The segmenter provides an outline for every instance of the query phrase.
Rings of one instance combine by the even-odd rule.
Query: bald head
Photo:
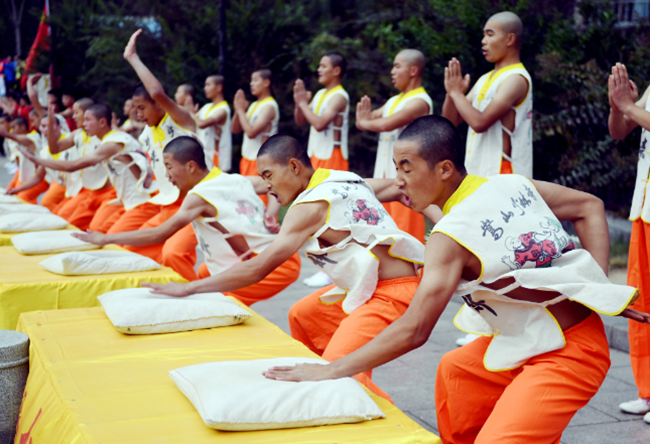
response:
[[[521,47],[521,43],[523,38],[523,24],[519,16],[512,12],[508,11],[504,11],[491,16],[488,20],[488,22],[496,22],[500,25],[500,29],[506,34],[515,34],[517,47]]]
[[[409,66],[416,66],[418,69],[418,73],[421,77],[423,75],[425,67],[425,59],[424,55],[421,51],[414,49],[404,49],[397,55],[402,57],[407,62]]]

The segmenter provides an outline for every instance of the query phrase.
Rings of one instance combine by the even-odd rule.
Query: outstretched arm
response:
[[[143,32],[139,28],[131,37],[124,51],[124,57],[132,66],[153,100],[161,106],[177,124],[192,131],[196,131],[196,127],[193,119],[188,110],[178,104],[166,94],[161,84],[141,60],[138,55],[136,49],[136,41],[138,36]]]
[[[45,177],[46,173],[45,168],[39,165],[36,169],[35,174],[22,184],[20,186],[13,188],[9,188],[5,191],[7,195],[13,195],[32,188],[42,182]]]
[[[159,226],[152,228],[143,229],[127,232],[108,234],[97,232],[77,232],[71,235],[83,241],[99,245],[115,244],[137,246],[149,245],[161,243],[202,215],[210,211],[214,212],[214,208],[199,196],[195,194],[189,194],[184,200],[179,211],[175,213],[172,217]]]
[[[372,179],[364,179],[364,181],[370,185],[374,192],[377,199],[381,202],[391,202],[398,201],[407,207],[404,196],[396,185],[394,179]],[[430,205],[424,210],[420,212],[435,224],[443,217],[442,212],[440,208],[435,205]]]
[[[303,364],[292,367],[274,367],[263,373],[269,379],[296,381],[335,379],[351,376],[379,366],[399,357],[408,352],[423,345],[428,339],[433,329],[451,297],[461,277],[463,269],[469,258],[470,253],[450,238],[440,233],[435,233],[430,237],[425,253],[424,275],[406,312],[363,347],[327,365],[313,364]]]
[[[144,283],[142,285],[153,289],[153,293],[182,297],[198,293],[234,291],[254,284],[260,281],[296,253],[306,240],[318,230],[324,223],[327,212],[327,204],[322,202],[297,205],[289,210],[279,235],[262,253],[250,260],[242,262],[217,275],[186,284],[171,283],[166,285]]]
[[[365,95],[357,105],[356,116],[356,125],[359,130],[365,130],[375,132],[388,132],[407,125],[417,118],[425,116],[430,113],[429,106],[424,100],[420,99],[410,101],[399,111],[388,117],[381,117],[377,114],[377,110],[374,112],[371,111],[371,99]]]
[[[27,84],[27,94],[30,101],[35,111],[38,115],[39,119],[42,119],[45,115],[46,112],[40,104],[35,86],[42,76],[42,73],[38,73],[28,79]]]
[[[50,159],[45,159],[37,157],[32,154],[25,151],[21,150],[26,157],[34,163],[55,170],[67,172],[72,172],[95,165],[104,160],[119,153],[123,148],[123,144],[111,143],[104,143],[96,150],[91,154],[72,161],[61,161]]]
[[[20,135],[12,133],[7,132],[2,128],[0,128],[0,137],[7,138],[16,142],[21,145],[22,145],[32,152],[36,152],[36,145],[28,136],[24,135]]]

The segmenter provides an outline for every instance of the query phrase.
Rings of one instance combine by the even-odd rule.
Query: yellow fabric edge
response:
[[[490,335],[477,332],[470,331],[462,328],[457,324],[457,318],[460,316],[461,312],[468,306],[465,304],[463,304],[460,309],[454,317],[453,322],[454,325],[460,330],[466,333],[473,334],[480,336],[487,337],[493,337],[493,335]]]
[[[426,90],[422,86],[413,90],[412,90],[405,94],[403,92],[398,95],[396,100],[394,101],[389,110],[388,116],[392,116],[398,104],[407,99],[415,95],[422,93],[426,94]]]
[[[478,259],[481,264],[481,271],[480,276],[476,279],[479,281],[481,280],[484,273],[484,265],[482,260],[479,255],[478,255],[470,248],[454,236],[448,233],[434,228],[435,229],[431,232],[434,233],[440,233],[445,235],[449,237],[465,248],[473,254]]]
[[[322,105],[327,98],[328,97],[338,91],[344,90],[343,89],[342,85],[338,85],[338,86],[334,88],[329,91],[325,91],[319,98],[318,104],[317,105],[315,114],[318,115],[319,112]]]
[[[639,289],[634,288],[634,290],[629,298],[628,298],[626,303],[623,308],[617,311],[611,313],[599,310],[581,301],[578,301],[570,298],[568,299],[572,301],[580,304],[600,314],[611,316],[616,316],[629,307],[630,303],[635,296]]]
[[[482,185],[488,181],[487,178],[471,175],[467,175],[463,180],[459,186],[447,200],[442,208],[443,215],[447,215],[454,206],[458,204],[471,195]]]

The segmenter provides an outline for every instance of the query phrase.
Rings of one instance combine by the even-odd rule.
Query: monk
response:
[[[178,104],[166,94],[161,84],[138,56],[136,46],[137,38],[143,30],[138,30],[131,37],[124,51],[124,57],[134,69],[143,84],[135,89],[132,99],[138,112],[138,120],[146,121],[146,125],[139,139],[151,160],[152,168],[155,175],[158,192],[150,201],[127,212],[107,230],[111,233],[131,231],[159,226],[175,214],[180,208],[186,193],[181,191],[168,180],[163,160],[163,150],[167,143],[179,136],[187,136],[196,137],[196,126],[190,113],[185,107]],[[196,240],[192,228],[188,225],[177,232],[164,243],[142,246],[124,246],[129,250],[149,257],[173,269],[187,280],[196,280],[198,277],[194,269],[196,262]]]
[[[310,124],[310,130],[308,146],[308,154],[315,169],[322,168],[349,171],[348,154],[348,130],[349,96],[341,84],[341,79],[345,72],[346,66],[346,60],[339,52],[329,52],[322,56],[318,69],[318,82],[325,87],[318,91],[312,100],[311,93],[307,92],[303,81],[299,79],[294,82],[294,119],[297,125]]]
[[[364,96],[358,104],[356,114],[356,125],[359,130],[379,133],[379,140],[376,161],[373,178],[395,178],[395,168],[392,162],[392,153],[394,144],[401,131],[411,122],[419,117],[432,114],[432,101],[422,85],[422,78],[425,67],[425,57],[420,51],[413,49],[406,49],[399,52],[395,57],[391,74],[393,84],[401,93],[391,98],[381,107],[373,111],[371,101],[368,96]],[[407,232],[416,238],[423,242],[424,238],[425,226],[423,216],[397,203],[387,203],[385,207],[400,229]]]
[[[457,125],[463,120],[469,125],[466,145],[465,164],[469,173],[487,177],[498,174],[521,174],[532,179],[533,150],[532,139],[532,81],[530,75],[521,62],[520,51],[523,38],[523,24],[516,14],[506,11],[491,16],[484,27],[484,36],[482,41],[483,53],[487,61],[494,64],[493,70],[479,78],[468,94],[465,94],[470,84],[470,75],[462,75],[460,62],[454,57],[445,69],[444,83],[446,92],[442,115]]]
[[[197,135],[204,147],[207,167],[218,166],[221,171],[229,171],[232,167],[232,147],[230,107],[224,97],[223,89],[225,78],[220,75],[211,75],[206,78],[204,85],[204,94],[210,101],[197,112],[192,114],[198,128]]]
[[[404,314],[363,347],[327,365],[303,365],[268,369],[267,378],[296,381],[332,379],[354,375],[388,362],[424,344],[453,294],[461,296],[466,301],[454,322],[459,328],[481,334],[480,338],[443,356],[436,372],[435,401],[440,436],[444,443],[558,443],[572,416],[596,394],[610,367],[609,348],[602,321],[596,312],[624,316],[645,323],[650,322],[650,315],[627,308],[637,295],[636,288],[611,284],[608,279],[609,237],[603,202],[594,196],[550,183],[530,180],[520,175],[500,175],[484,178],[468,174],[462,161],[463,149],[461,139],[453,124],[443,117],[429,116],[415,120],[401,133],[394,147],[394,160],[398,170],[395,181],[376,193],[382,198],[404,199],[416,211],[434,204],[443,209],[444,217],[437,223],[426,244],[424,272],[416,293]],[[572,221],[584,249],[577,249],[558,220]]]
[[[616,63],[609,78],[609,99],[611,108],[608,122],[611,137],[618,140],[623,139],[639,125],[642,129],[636,183],[631,206],[630,220],[633,221],[629,252],[627,284],[639,288],[640,297],[633,307],[637,310],[650,312],[650,224],[646,221],[650,221],[650,200],[647,196],[647,182],[650,172],[650,157],[648,144],[650,127],[650,87],[647,88],[639,100],[637,86],[630,81],[625,65]],[[630,360],[638,391],[638,399],[623,403],[619,406],[622,411],[633,414],[644,414],[644,421],[650,424],[650,326],[629,321]]]
[[[196,139],[184,135],[170,142],[164,149],[164,161],[171,181],[188,193],[179,211],[158,227],[107,235],[95,232],[73,234],[79,239],[100,245],[115,243],[123,245],[144,245],[162,243],[176,232],[189,224],[193,226],[199,245],[207,260],[199,269],[199,277],[204,278],[226,272],[235,265],[254,258],[266,249],[276,237],[273,233],[280,229],[273,216],[265,217],[265,207],[256,193],[265,194],[266,187],[259,177],[228,174],[215,167],[210,170],[206,166],[203,148]],[[261,281],[226,294],[234,296],[247,305],[270,298],[284,289],[298,278],[300,271],[300,256],[296,252]],[[271,223],[270,227],[265,226],[267,219]],[[224,193],[230,199],[223,199]]]
[[[323,169],[314,170],[306,153],[297,140],[290,136],[276,135],[268,139],[258,153],[257,162],[258,170],[270,193],[284,206],[294,202],[286,214],[279,235],[269,246],[256,257],[231,267],[227,271],[190,284],[168,285],[142,284],[159,293],[182,297],[195,293],[215,291],[235,291],[261,281],[289,259],[301,248],[312,262],[331,277],[334,283],[297,302],[290,310],[289,319],[292,337],[302,342],[314,352],[331,361],[354,351],[369,341],[405,311],[419,282],[416,270],[423,259],[424,245],[407,233],[400,231],[375,196],[372,188],[357,175],[349,172]],[[388,395],[371,381],[371,370],[356,376],[375,393],[388,399]]]
[[[249,176],[257,175],[256,157],[261,145],[271,136],[277,134],[280,117],[278,104],[271,94],[272,71],[268,69],[259,69],[251,74],[250,91],[258,100],[249,105],[244,92],[240,89],[236,92],[233,103],[235,112],[231,124],[232,134],[238,134],[244,132],[242,148],[242,157],[240,163],[240,174]]]

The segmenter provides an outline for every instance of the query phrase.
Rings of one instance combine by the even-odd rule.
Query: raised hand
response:
[[[107,245],[109,242],[106,241],[107,235],[103,233],[99,232],[95,232],[88,230],[85,232],[72,232],[71,236],[85,242],[90,243],[97,245]]]
[[[463,77],[460,63],[456,58],[452,58],[449,62],[448,67],[445,68],[444,77],[444,86],[447,94],[458,93],[465,94],[469,88],[470,82],[470,77],[468,73]]]
[[[307,104],[309,101],[308,93],[306,90],[304,83],[301,79],[295,81],[293,89],[293,96],[295,105],[298,106],[304,103]]]
[[[249,103],[246,99],[245,92],[241,89],[239,89],[236,93],[234,97],[233,104],[235,108],[236,111],[241,111],[246,112],[247,108],[248,110]]]
[[[127,60],[133,57],[137,57],[136,42],[138,36],[142,33],[142,29],[138,29],[137,31],[133,33],[130,39],[125,48],[123,56]]]
[[[264,224],[267,229],[273,234],[278,234],[281,228],[281,226],[280,225],[273,214],[268,213],[264,215]]]
[[[28,79],[28,83],[31,83],[32,85],[36,85],[40,79],[41,79],[43,74],[41,73],[36,73]]]
[[[625,109],[630,106],[634,106],[636,99],[638,99],[638,90],[634,84],[630,80],[625,65],[618,63],[612,68],[612,72],[609,79],[609,93],[611,97],[610,104],[613,104],[612,109],[616,111],[625,113]]]
[[[362,126],[364,121],[371,120],[372,106],[371,99],[367,95],[362,97],[362,98],[358,103],[356,109],[356,124],[358,129],[362,130],[364,129]]]

